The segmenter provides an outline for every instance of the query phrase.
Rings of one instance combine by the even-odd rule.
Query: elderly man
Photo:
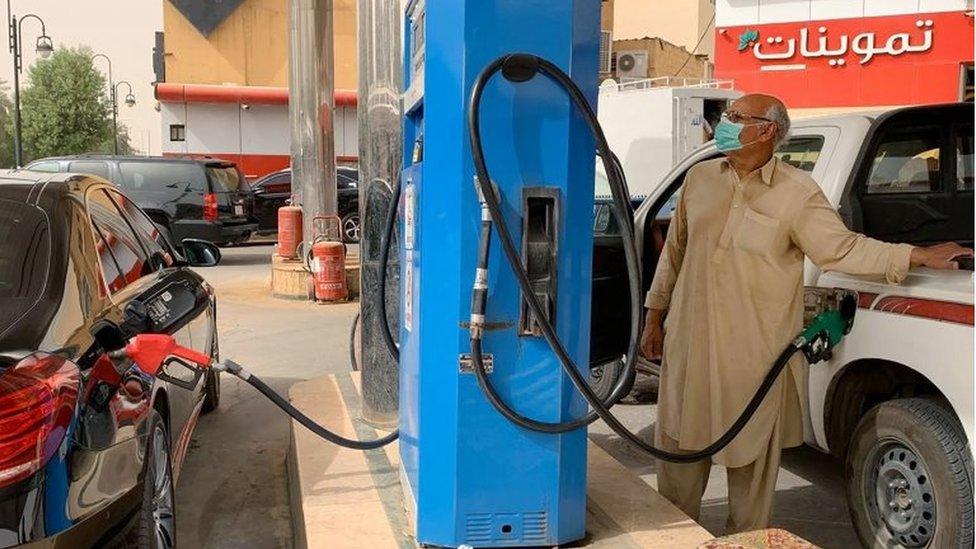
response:
[[[912,265],[945,269],[958,268],[953,259],[973,252],[951,243],[925,248],[879,242],[848,230],[810,175],[774,158],[773,151],[789,133],[790,121],[784,104],[774,97],[751,93],[732,103],[715,130],[716,146],[726,157],[699,163],[688,172],[647,300],[646,328],[641,342],[644,355],[663,358],[655,445],[670,451],[698,451],[720,436],[743,410],[775,358],[802,328],[804,256],[826,270],[882,277],[890,283],[901,283]],[[803,443],[802,400],[805,380],[803,358],[798,354],[744,430],[710,461],[727,467],[730,515],[726,526],[731,533],[766,527],[770,514],[782,449]],[[712,462],[706,461],[690,464],[658,463],[658,485],[661,493],[696,520]]]

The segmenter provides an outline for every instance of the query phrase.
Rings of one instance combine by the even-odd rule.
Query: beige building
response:
[[[209,33],[205,33],[182,12],[168,0],[162,0],[165,43],[165,61],[166,81],[187,84],[234,84],[244,86],[288,87],[288,0],[244,0],[221,20]],[[335,89],[340,90],[355,90],[357,86],[356,0],[333,0],[335,79]],[[201,20],[210,23],[206,13],[201,13]],[[206,3],[201,3],[200,10],[207,9]]]
[[[646,37],[637,39],[613,40],[613,78],[619,82],[623,82],[649,78],[674,77],[694,79],[711,78],[711,66],[705,54],[692,54],[686,49],[659,38]]]
[[[613,41],[656,37],[698,54],[706,54],[710,60],[714,61],[714,17],[715,11],[714,0],[612,0],[613,30]]]

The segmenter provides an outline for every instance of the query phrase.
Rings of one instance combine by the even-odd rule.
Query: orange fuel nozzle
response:
[[[152,376],[156,376],[166,358],[171,356],[180,358],[193,363],[203,368],[209,368],[213,362],[210,356],[177,344],[172,336],[164,334],[140,334],[131,339],[124,349],[110,353],[111,358],[118,358],[127,357],[137,364],[144,372]]]

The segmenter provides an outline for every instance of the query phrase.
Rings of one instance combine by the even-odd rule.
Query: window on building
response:
[[[956,152],[956,189],[960,191],[974,191],[974,139],[973,126],[968,127],[964,127],[957,133],[955,146]]]
[[[866,189],[867,194],[898,193],[925,193],[942,190],[942,164],[940,156],[941,140],[941,130],[937,128],[916,130],[908,134],[901,133],[889,136],[880,144],[876,150]]]
[[[974,102],[974,64],[970,63],[966,63],[961,66],[960,85],[960,100],[967,102]]]
[[[611,59],[612,53],[612,31],[606,30],[602,30],[600,38],[600,48],[599,52],[600,56],[600,62],[599,73],[610,73],[612,70],[612,63]]]
[[[181,124],[172,124],[169,126],[170,132],[170,141],[177,142],[181,142],[185,141],[185,125]]]

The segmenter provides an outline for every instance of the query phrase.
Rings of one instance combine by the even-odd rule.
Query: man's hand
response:
[[[953,242],[949,242],[927,247],[917,247],[912,250],[911,257],[911,267],[924,266],[937,269],[959,269],[958,263],[954,260],[959,257],[972,256],[974,252],[972,249],[965,248]]]
[[[643,356],[651,360],[661,360],[663,352],[664,333],[663,323],[666,311],[659,309],[649,309],[646,315],[645,322],[645,327],[641,337],[640,345]]]

